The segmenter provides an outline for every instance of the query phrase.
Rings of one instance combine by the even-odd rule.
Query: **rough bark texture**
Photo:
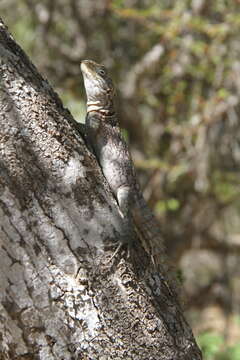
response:
[[[202,358],[192,334],[172,293],[161,275],[152,271],[149,258],[140,245],[136,235],[131,241],[130,251],[123,251],[109,262],[112,255],[125,231],[116,203],[92,154],[88,151],[71,118],[47,82],[42,78],[26,56],[9,35],[4,25],[0,22],[0,237],[0,359],[126,359],[197,360]]]

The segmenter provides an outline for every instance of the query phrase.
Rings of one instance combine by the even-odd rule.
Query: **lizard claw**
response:
[[[107,262],[107,264],[111,263],[113,259],[115,259],[118,254],[119,254],[121,249],[122,249],[124,245],[127,245],[127,258],[130,258],[130,251],[129,244],[120,243],[117,247],[113,254],[112,254],[110,258]]]

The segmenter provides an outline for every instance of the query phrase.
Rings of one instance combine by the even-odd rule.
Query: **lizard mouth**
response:
[[[80,66],[82,73],[88,77],[95,77],[96,75],[96,67],[99,65],[93,61],[89,60],[82,60]],[[94,75],[95,73],[95,76]]]
[[[89,61],[85,60],[83,62],[82,60],[80,66],[82,73],[83,71],[83,74],[89,75],[91,74],[88,64]]]

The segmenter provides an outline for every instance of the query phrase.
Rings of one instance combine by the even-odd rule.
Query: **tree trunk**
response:
[[[118,245],[126,236],[126,230],[115,201],[93,155],[89,152],[68,111],[64,109],[61,102],[46,80],[42,78],[26,56],[9,35],[4,25],[0,22],[0,219],[1,256],[0,261],[0,359],[94,359],[124,359],[199,360],[201,356],[190,329],[183,316],[180,308],[161,274],[154,272],[148,257],[135,234],[129,244],[121,248],[115,257],[111,258]]]

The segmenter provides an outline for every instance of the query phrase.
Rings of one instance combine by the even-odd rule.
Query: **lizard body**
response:
[[[124,139],[121,134],[117,116],[115,112],[113,101],[114,95],[114,89],[112,81],[108,75],[106,69],[101,65],[89,60],[85,60],[81,62],[81,70],[83,75],[85,88],[87,97],[86,136],[88,142],[92,148],[102,169],[104,175],[117,200],[122,216],[127,219],[133,219],[135,227],[140,234],[145,249],[150,255],[154,263],[162,262],[164,254],[164,248],[163,241],[157,221],[145,201],[137,181],[134,167],[128,147]]]

